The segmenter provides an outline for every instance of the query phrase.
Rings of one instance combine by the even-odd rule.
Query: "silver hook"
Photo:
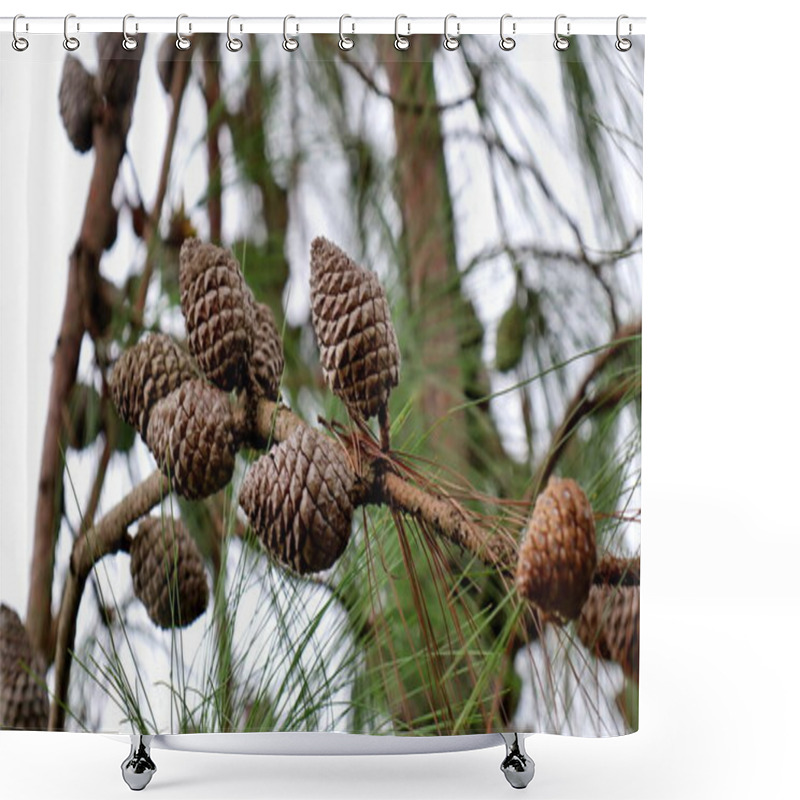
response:
[[[512,14],[505,14],[501,16],[500,23],[500,48],[505,51],[509,51],[514,49],[516,45],[516,41],[510,36],[506,36],[504,33],[504,25],[506,19],[512,19]],[[512,25],[512,33],[516,34],[516,24],[515,21]]]
[[[13,17],[12,34],[13,37],[12,42],[12,46],[15,51],[22,52],[26,50],[29,45],[29,41],[25,38],[18,36],[17,31],[17,23],[19,19],[25,19],[25,15],[19,14]],[[28,30],[26,22],[26,32]]]
[[[340,17],[339,24],[339,41],[338,45],[341,50],[348,51],[354,47],[354,40],[344,35],[343,30],[343,24],[345,19],[353,19],[349,14],[345,14]],[[352,24],[352,32],[355,32],[355,24]]]
[[[175,45],[177,49],[183,51],[188,50],[192,42],[181,34],[180,27],[181,20],[188,18],[188,14],[179,14],[176,19],[176,40]],[[191,33],[191,22],[189,25],[189,30]]]
[[[76,14],[67,14],[64,19],[64,38],[63,45],[64,49],[70,52],[77,50],[80,45],[80,41],[75,37],[69,35],[68,30],[68,24],[69,20],[75,18]],[[76,30],[79,30],[79,22],[76,26]]]
[[[238,15],[232,15],[228,17],[227,26],[227,37],[226,48],[231,52],[237,52],[241,50],[243,46],[243,42],[238,38],[232,37],[231,28],[231,24],[234,19],[239,19]],[[240,32],[242,29],[240,24],[240,26]]]
[[[623,19],[630,19],[625,15],[621,15],[617,18],[616,27],[616,34],[617,40],[615,44],[616,49],[621,52],[626,52],[631,49],[632,43],[630,39],[621,36],[621,26],[620,24]],[[630,35],[632,31],[632,26],[629,22],[628,27],[628,34]]]
[[[559,21],[562,19],[566,19],[566,15],[560,14],[555,17],[554,28],[554,48],[558,51],[564,51],[568,48],[570,44],[569,40],[559,34]],[[567,35],[570,35],[570,24],[568,21],[567,26]]]
[[[443,45],[446,50],[451,51],[455,51],[460,45],[459,39],[460,33],[460,22],[456,22],[456,35],[452,36],[448,31],[448,24],[450,19],[457,19],[456,14],[449,14],[445,16],[444,25],[444,38]]]
[[[122,47],[127,51],[132,51],[136,49],[138,45],[138,40],[127,33],[127,20],[136,18],[131,14],[127,14],[123,17],[122,32],[123,37],[122,42]],[[138,22],[135,25],[135,29],[138,33]]]
[[[410,34],[410,24],[407,23],[408,32],[406,36],[402,36],[399,32],[399,21],[402,19],[409,19],[406,15],[402,14],[395,17],[395,38],[394,47],[399,51],[404,51],[409,49],[410,45],[410,41],[408,37]]]
[[[294,52],[299,46],[299,42],[297,38],[289,36],[288,31],[288,24],[289,20],[293,20],[297,18],[291,15],[288,15],[284,18],[283,33],[284,40],[282,44],[283,48],[288,52]],[[296,25],[296,31],[300,30]]]

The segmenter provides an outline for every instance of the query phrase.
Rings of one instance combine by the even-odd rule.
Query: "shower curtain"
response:
[[[420,736],[516,731],[611,737],[638,729],[639,643],[643,36],[623,53],[612,36],[573,36],[563,50],[544,37],[520,37],[512,49],[498,48],[496,37],[462,36],[452,50],[434,36],[352,36],[354,46],[328,35],[281,36],[194,34],[180,50],[173,35],[138,34],[135,48],[123,49],[121,33],[80,34],[78,48],[64,48],[57,37],[37,38],[21,53],[4,36],[0,58],[1,322],[0,727],[140,733],[319,731]]]

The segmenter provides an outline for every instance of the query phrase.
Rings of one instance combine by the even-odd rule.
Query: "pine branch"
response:
[[[49,662],[52,654],[52,589],[56,543],[60,527],[63,484],[63,411],[75,382],[84,333],[99,334],[105,309],[102,280],[99,271],[100,259],[116,224],[116,216],[112,196],[121,161],[124,156],[141,56],[143,41],[132,58],[131,76],[134,88],[126,102],[117,105],[108,101],[97,111],[93,127],[94,164],[80,233],[69,260],[65,305],[55,349],[40,467],[26,623],[32,647]]]
[[[589,388],[594,380],[620,351],[629,345],[632,340],[641,335],[641,319],[631,324],[620,327],[613,336],[609,347],[598,354],[567,407],[562,420],[554,434],[546,457],[536,473],[536,478],[532,481],[529,499],[535,497],[551,476],[572,435],[584,419],[599,411],[614,407],[628,398],[633,391],[641,391],[641,379],[639,375],[631,376],[601,390],[594,396],[589,396]]]

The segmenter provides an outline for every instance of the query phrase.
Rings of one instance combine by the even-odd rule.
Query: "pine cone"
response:
[[[138,46],[133,50],[129,51],[121,47],[119,33],[104,33],[97,36],[98,66],[97,82],[100,94],[104,96],[109,105],[118,108],[122,108],[132,101],[138,84],[141,60],[145,47],[145,33],[138,36]]]
[[[547,487],[537,498],[527,532],[520,548],[516,576],[516,583],[519,593],[547,612],[553,612],[569,620],[577,617],[588,594],[597,559],[594,521],[591,507],[587,497],[574,480],[551,477]]]
[[[70,141],[77,151],[83,153],[91,149],[93,142],[93,124],[94,110],[98,100],[94,75],[87,70],[79,59],[71,55],[67,55],[63,67],[59,93],[59,107],[62,120]]]
[[[254,303],[254,330],[253,349],[249,365],[249,381],[254,394],[274,401],[278,398],[280,382],[284,368],[284,358],[282,342],[271,309],[263,303]]]
[[[222,392],[197,378],[184,383],[153,408],[148,425],[146,440],[162,472],[170,477],[173,489],[185,498],[197,499],[209,496],[227,485],[233,474],[236,450],[233,418],[228,397]]]
[[[320,352],[323,375],[330,388],[353,411],[365,418],[371,417],[387,404],[391,389],[398,384],[400,354],[388,304],[382,287],[375,274],[358,266],[339,247],[320,236],[311,243],[311,296],[312,320]]]
[[[350,537],[353,508],[351,497],[355,478],[343,450],[325,436],[310,428],[300,427],[285,441],[274,447],[251,466],[243,482],[239,502],[264,545],[279,562],[301,574],[322,571],[333,565],[345,549]]]
[[[252,295],[246,285],[238,263],[228,251],[211,244],[203,244],[197,239],[187,239],[180,249],[180,282],[181,306],[186,323],[189,347],[208,379],[226,391],[245,386],[254,337],[254,316]]]
[[[16,612],[4,604],[0,606],[0,729],[46,730],[48,725],[49,703],[42,670],[36,668],[35,661],[25,628]]]
[[[155,517],[147,517],[139,522],[137,535],[133,539],[130,552],[130,566],[135,595],[144,604],[151,620],[160,627],[165,629],[188,626],[205,612],[208,605],[209,593],[202,557],[195,542],[181,521],[167,517],[163,520]]]
[[[638,586],[617,586],[605,584],[597,584],[592,586],[587,600],[583,606],[577,628],[578,636],[583,644],[601,658],[615,661],[622,667],[624,674],[639,683],[639,603],[640,591]]]
[[[155,404],[166,397],[183,383],[195,377],[196,371],[190,357],[166,334],[151,334],[123,353],[116,363],[111,375],[110,384],[113,401],[121,418],[146,438],[150,412]]]

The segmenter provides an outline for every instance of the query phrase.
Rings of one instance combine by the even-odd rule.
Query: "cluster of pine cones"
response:
[[[639,646],[639,585],[624,585],[625,572],[633,564],[607,555],[598,564],[594,518],[589,500],[576,481],[553,477],[537,499],[519,551],[516,575],[518,593],[560,621],[577,619],[577,634],[582,643],[599,657],[614,661],[622,666],[624,673],[638,682]],[[612,578],[594,583],[595,575]]]
[[[253,432],[238,429],[230,392],[237,392],[251,408],[261,397],[276,402],[285,363],[281,339],[271,309],[255,301],[236,259],[227,250],[189,238],[181,247],[179,279],[182,311],[186,326],[188,351],[172,338],[159,332],[147,335],[118,358],[110,378],[111,395],[120,417],[137,430],[176,493],[188,499],[205,498],[229,485],[237,451]],[[326,570],[340,557],[350,538],[356,478],[344,448],[330,438],[304,425],[249,466],[238,501],[267,550],[280,563],[301,574]],[[374,274],[358,266],[335,245],[319,237],[311,247],[311,284],[312,318],[320,349],[324,378],[352,415],[365,420],[384,410],[399,376],[399,351],[386,297]],[[188,531],[178,520],[149,518],[140,522],[131,547],[131,569],[136,596],[143,602],[153,622],[163,628],[189,624],[207,608],[208,590],[202,559]]]

